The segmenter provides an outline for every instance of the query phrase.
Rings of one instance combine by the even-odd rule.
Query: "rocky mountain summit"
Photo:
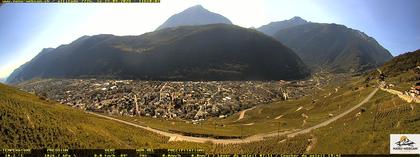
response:
[[[200,5],[196,5],[196,6],[191,7],[179,13],[172,16],[156,29],[158,30],[172,27],[183,26],[203,25],[212,24],[233,24],[230,20],[223,16],[219,14],[211,12]]]

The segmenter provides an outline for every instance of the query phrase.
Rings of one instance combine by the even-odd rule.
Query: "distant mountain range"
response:
[[[349,28],[342,25],[315,23],[309,22],[299,17],[293,17],[292,19],[276,22],[272,22],[257,29],[258,30],[277,39],[285,45],[294,50],[308,66],[315,70],[324,69],[335,72],[343,72],[362,71],[373,68],[393,58],[392,55],[373,38],[360,31]]]
[[[31,61],[21,66],[12,73],[6,81],[10,83],[22,81],[38,77],[44,78],[53,77],[63,78],[102,77],[140,79],[179,80],[258,80],[299,79],[307,77],[309,73],[308,67],[313,70],[326,70],[334,72],[351,72],[362,71],[374,68],[391,59],[392,55],[374,39],[359,31],[335,24],[325,24],[308,22],[299,17],[277,22],[272,22],[257,29],[247,29],[232,25],[229,19],[205,9],[198,4],[172,16],[155,31],[138,36],[120,36],[106,35],[84,36],[67,45],[60,46],[55,49],[45,49]]]
[[[313,68],[317,68],[321,67],[329,69],[336,72],[347,72],[368,70],[384,63],[393,57],[390,52],[381,46],[376,40],[357,30],[348,28],[342,25],[330,24],[309,23],[302,25],[283,29],[274,34],[274,38],[280,41],[287,46],[293,49],[302,59],[306,64]]]
[[[156,29],[158,30],[166,28],[181,26],[206,25],[209,24],[216,24],[220,23],[225,24],[233,24],[230,20],[223,16],[216,13],[211,12],[204,8],[200,5],[196,5],[196,6],[191,7],[179,13],[172,16],[160,26]]]
[[[7,83],[14,83],[35,78],[69,78],[92,77],[101,77],[154,80],[283,80],[301,79],[309,76],[309,71],[300,59],[294,52],[277,41],[255,30],[224,24],[214,24],[201,26],[187,26],[165,29],[137,36],[120,36],[106,35],[84,36],[69,44],[60,46],[55,49],[45,49],[36,57],[13,72],[8,79]]]

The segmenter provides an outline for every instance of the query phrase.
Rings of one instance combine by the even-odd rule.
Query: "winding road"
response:
[[[202,137],[196,137],[186,136],[178,134],[166,132],[148,127],[136,124],[118,119],[100,114],[95,113],[91,112],[87,112],[87,113],[100,117],[108,119],[139,128],[153,132],[159,134],[163,136],[169,137],[169,141],[184,141],[201,143],[208,142],[208,141],[217,144],[234,144],[251,142],[263,140],[265,138],[285,135],[288,137],[293,137],[297,135],[302,134],[308,133],[315,129],[325,126],[343,117],[351,112],[355,110],[370,100],[375,94],[379,90],[377,88],[369,94],[364,100],[351,108],[336,116],[323,122],[318,124],[311,127],[300,130],[293,130],[280,132],[276,132],[260,134],[253,135],[243,139],[218,139]]]
[[[233,122],[236,122],[244,118],[245,117],[245,113],[248,111],[252,110],[256,108],[256,106],[253,107],[248,109],[246,109],[240,112],[238,119]]]
[[[409,103],[413,102],[416,103],[420,103],[420,99],[415,98],[417,97],[411,97],[413,96],[406,95],[399,91],[398,90],[388,89],[381,87],[380,88],[381,90],[387,92],[391,94],[397,95],[398,97],[404,101],[408,102]]]

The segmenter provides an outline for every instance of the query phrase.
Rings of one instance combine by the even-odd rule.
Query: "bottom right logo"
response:
[[[390,134],[390,154],[420,154],[419,143],[420,145],[420,134]]]

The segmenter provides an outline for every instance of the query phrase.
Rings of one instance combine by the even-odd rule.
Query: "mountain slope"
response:
[[[258,28],[257,30],[264,33],[265,34],[271,36],[273,35],[280,30],[283,29],[300,25],[308,23],[307,21],[297,16],[296,16],[292,18],[291,19],[282,21],[272,22],[266,25],[264,25]]]
[[[6,85],[0,84],[0,144],[1,148],[88,148],[137,148],[149,146],[154,147],[158,146],[158,143],[164,143],[169,139],[150,132],[112,121],[96,117],[73,108],[48,101],[43,100],[35,96],[15,89]]]
[[[23,69],[27,69],[27,67],[32,67],[32,63],[34,62],[27,62],[25,63],[16,69],[6,78],[5,82],[15,82],[9,80],[13,80],[20,77],[17,75],[21,75]],[[50,52],[54,50],[53,48],[43,48],[40,53],[31,60],[38,60]],[[42,68],[41,66],[40,68]],[[16,79],[15,81],[17,81]]]
[[[408,52],[395,57],[391,61],[387,62],[382,66],[379,69],[386,75],[392,77],[392,76],[396,76],[409,71],[411,70],[418,69],[419,72],[420,70],[420,49],[412,52]],[[417,80],[419,80],[420,76],[417,76]]]
[[[410,90],[415,87],[417,83],[420,83],[420,50],[417,50],[413,52],[408,52],[395,57],[381,66],[377,68],[379,70],[374,70],[370,72],[365,74],[365,83],[374,84],[376,83],[376,79],[380,78],[380,74],[379,71],[383,73],[385,77],[384,81],[388,84],[392,84],[395,86],[391,88],[401,91],[406,91]]]
[[[216,13],[211,12],[204,8],[200,5],[196,5],[196,6],[191,7],[179,13],[172,16],[167,20],[160,26],[156,29],[158,30],[166,28],[181,26],[194,25],[200,25],[215,24],[219,23],[228,24],[233,24],[230,20],[223,16]]]
[[[332,24],[309,23],[292,27],[281,30],[274,34],[275,38],[294,50],[302,59],[307,65],[313,68],[327,68],[337,72],[359,71],[373,68],[391,59],[393,56],[374,39],[359,31],[348,28],[342,25]]]
[[[409,103],[396,94],[392,94],[384,90],[379,90],[373,98],[361,107],[359,111],[353,112],[326,127],[313,132],[319,139],[311,153],[336,153],[349,154],[353,153],[368,154],[385,154],[389,153],[390,141],[385,139],[389,139],[389,134],[415,134],[420,132],[420,110],[417,103],[413,102]],[[403,54],[396,57],[377,68],[386,75],[385,84],[394,84],[386,88],[403,92],[404,93],[412,91],[420,79],[420,50]],[[356,82],[354,86],[359,90],[367,89],[378,88],[378,82],[380,82],[378,70],[375,69],[365,74],[368,76],[359,77],[355,77]],[[353,143],[359,143],[356,145]]]
[[[186,26],[161,30],[137,36],[126,36],[98,35],[90,37],[82,37],[68,45],[63,45],[53,50],[44,51],[32,60],[13,72],[8,79],[8,83],[14,83],[38,77],[43,78],[58,78],[105,77],[131,79],[162,80],[258,80],[301,79],[308,76],[309,72],[301,60],[294,52],[277,41],[257,31],[236,26],[221,24],[199,26]]]

